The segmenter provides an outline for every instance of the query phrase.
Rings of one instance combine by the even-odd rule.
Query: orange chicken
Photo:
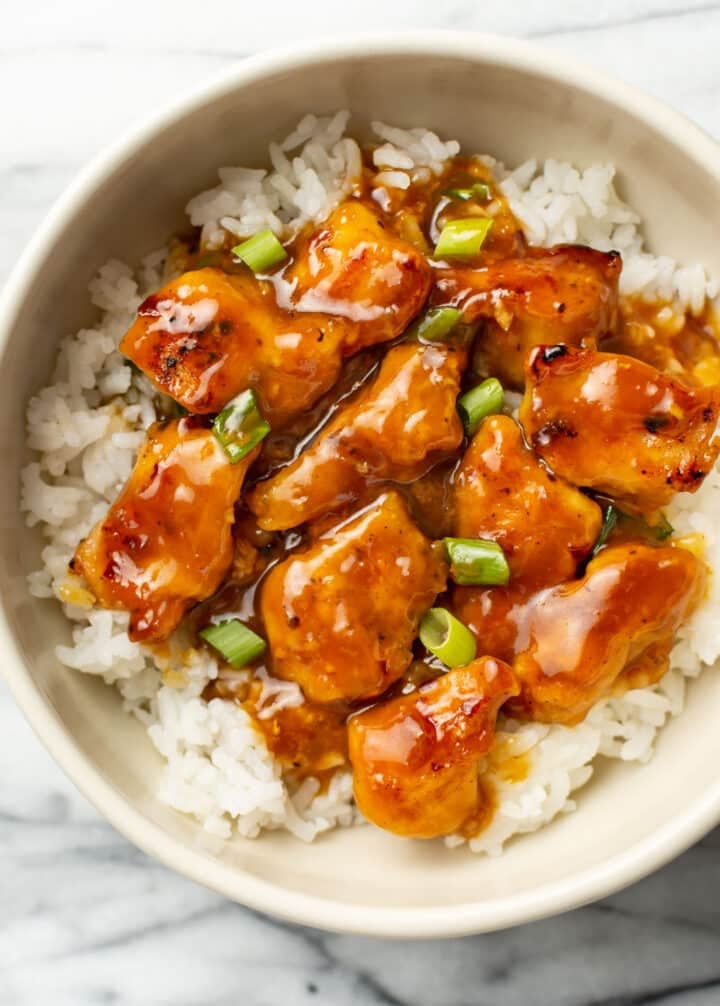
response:
[[[449,346],[436,346],[407,343],[396,347],[387,353],[376,379],[334,417],[308,449],[274,476],[258,485],[249,495],[250,506],[257,517],[259,526],[267,530],[287,529],[340,509],[360,497],[366,484],[385,479],[407,482],[417,478],[434,463],[456,451],[463,439],[463,429],[455,406],[465,352]]]
[[[420,620],[446,583],[446,561],[411,521],[404,503],[396,492],[389,492],[359,513],[319,536],[306,551],[296,553],[272,569],[261,587],[261,611],[270,648],[273,673],[280,678],[298,682],[308,699],[325,702],[341,699],[354,700],[378,696],[403,674],[412,660],[411,648]]]
[[[294,258],[283,277],[292,290],[290,306],[299,311],[321,312],[346,320],[347,329],[342,348],[345,354],[391,340],[401,334],[423,306],[431,286],[431,270],[425,257],[414,247],[400,238],[379,219],[376,209],[357,200],[348,200],[340,205],[317,230],[299,241]]]
[[[271,283],[260,281],[248,270],[231,275],[210,267],[182,274],[140,305],[137,319],[122,339],[120,349],[163,391],[192,413],[217,413],[236,395],[250,386],[256,391],[263,415],[274,425],[281,425],[311,406],[337,379],[341,365],[344,328],[343,322],[317,313],[293,314],[279,310]]]
[[[677,491],[696,491],[718,457],[720,442],[714,435],[720,401],[720,388],[691,388],[630,357],[562,346],[536,347],[528,361],[526,390],[520,410],[520,420],[531,444],[555,473],[574,483],[628,501],[648,511],[667,503]]]
[[[102,520],[80,544],[71,563],[72,570],[84,577],[101,606],[130,611],[130,637],[136,641],[155,642],[168,638],[190,606],[212,595],[232,564],[234,506],[254,453],[232,465],[211,431],[193,419],[181,419],[152,426],[125,488]]]
[[[521,695],[509,703],[509,713],[522,718],[570,724],[579,722],[595,702],[625,688],[654,682],[667,668],[667,656],[675,631],[701,599],[707,576],[705,565],[689,552],[678,547],[656,547],[634,542],[605,548],[588,565],[584,577],[547,588],[528,597],[509,588],[494,588],[461,596],[461,602],[453,608],[489,650],[510,662],[521,683]]]
[[[514,747],[510,718],[573,726],[606,699],[656,683],[666,670],[678,631],[707,593],[701,533],[676,538],[660,510],[677,492],[697,489],[720,455],[720,315],[709,300],[680,315],[677,304],[618,296],[621,255],[572,245],[532,249],[486,159],[447,156],[438,172],[409,169],[408,188],[385,186],[374,162],[393,162],[391,147],[365,149],[351,193],[321,220],[306,224],[254,270],[231,249],[231,237],[209,252],[199,231],[171,246],[170,265],[189,269],[145,299],[119,347],[158,389],[157,410],[170,415],[174,399],[189,415],[151,425],[129,479],[112,506],[76,549],[69,578],[58,590],[67,602],[119,610],[133,641],[171,646],[206,647],[218,661],[218,675],[202,689],[202,698],[249,716],[273,763],[274,780],[306,802],[345,784],[351,768],[356,804],[368,820],[396,835],[422,839],[451,835],[473,838],[493,820],[501,787],[532,779],[534,752]],[[145,414],[137,374],[126,394],[102,371],[88,401],[109,419],[105,437],[140,425]],[[494,412],[500,396],[475,389],[482,376],[525,392],[516,418]],[[61,419],[41,396],[36,442],[54,440]],[[92,463],[94,447],[69,462],[69,485]],[[444,258],[452,233],[469,237]],[[310,143],[301,155],[311,167],[319,150]],[[280,216],[292,214],[283,194]]]
[[[579,563],[587,557],[597,541],[602,522],[602,512],[598,505],[565,481],[551,475],[533,452],[525,446],[519,427],[510,417],[500,415],[486,418],[465,453],[455,479],[456,532],[460,537],[493,539],[502,547],[508,561],[512,583],[535,589],[553,584],[574,576]]]
[[[398,336],[423,305],[430,287],[430,269],[422,254],[385,228],[367,207],[354,200],[341,205],[319,229],[297,243],[294,258],[283,274],[261,280],[247,269],[231,275],[210,267],[185,273],[143,301],[137,318],[122,340],[120,349],[164,392],[193,413],[217,413],[235,395],[251,386],[257,393],[263,413],[273,426],[281,426],[310,407],[338,379],[343,357]]]
[[[505,586],[452,586],[449,606],[454,615],[470,629],[482,649],[512,664],[520,624],[528,597],[532,594],[522,582],[511,581]]]
[[[450,304],[461,309],[466,323],[485,320],[486,326],[477,341],[475,368],[480,375],[492,375],[515,387],[522,387],[525,358],[534,345],[551,342],[577,345],[596,342],[613,333],[618,323],[618,281],[622,264],[619,253],[603,253],[583,246],[561,245],[548,249],[529,249],[525,256],[500,260],[478,268],[462,267],[439,270],[433,300],[437,303]]]
[[[482,796],[479,790],[478,761],[488,752],[494,739],[497,713],[502,703],[519,692],[516,680],[508,665],[491,657],[483,657],[423,685],[410,694],[399,696],[352,716],[348,725],[349,756],[352,765],[355,799],[363,815],[378,826],[404,837],[429,838],[450,834],[460,829],[475,811]]]

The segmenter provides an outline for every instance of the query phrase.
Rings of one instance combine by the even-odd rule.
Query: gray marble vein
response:
[[[601,903],[564,916],[492,935],[441,942],[406,943],[325,934],[283,924],[243,909],[175,875],[130,846],[79,795],[48,756],[0,686],[0,1006],[276,1006],[642,1006],[717,1006],[720,1002],[720,829],[653,877]],[[677,106],[711,132],[720,135],[720,3],[709,0],[511,0],[402,0],[339,4],[334,0],[250,5],[246,0],[206,0],[201,6],[184,0],[63,0],[37,0],[32,4],[2,6],[0,14],[0,93],[4,96],[0,134],[0,283],[49,206],[84,162],[133,121],[235,59],[277,43],[363,29],[446,28],[495,31],[535,38],[637,84]]]

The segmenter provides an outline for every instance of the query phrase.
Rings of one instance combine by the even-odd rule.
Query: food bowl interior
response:
[[[48,380],[59,337],[92,320],[86,286],[94,271],[111,256],[131,262],[159,246],[184,223],[182,210],[189,196],[214,183],[219,164],[265,164],[268,141],[286,134],[304,113],[351,108],[353,130],[363,132],[373,117],[404,126],[423,125],[460,140],[465,150],[489,152],[511,163],[552,156],[584,164],[611,161],[618,165],[621,193],[645,216],[651,247],[685,261],[704,261],[720,276],[720,246],[713,208],[720,203],[720,185],[714,171],[682,143],[682,136],[640,116],[611,89],[589,88],[530,54],[517,61],[493,42],[451,46],[441,41],[408,47],[384,45],[267,64],[261,75],[242,68],[116,156],[110,167],[75,201],[28,267],[27,284],[3,334],[0,404],[3,462],[0,556],[3,604],[20,659],[8,650],[7,674],[36,727],[74,778],[119,828],[172,865],[242,901],[305,922],[349,930],[414,935],[494,928],[587,900],[652,868],[701,833],[719,802],[715,769],[720,758],[720,678],[708,672],[690,687],[686,712],[663,731],[655,759],[646,766],[605,765],[581,794],[581,810],[511,844],[501,859],[475,857],[463,850],[447,851],[442,844],[400,841],[369,827],[337,831],[309,846],[279,833],[254,841],[219,842],[190,820],[160,804],[153,795],[161,763],[140,725],[121,712],[118,694],[98,681],[60,666],[53,646],[69,636],[57,604],[29,597],[25,574],[37,567],[41,537],[25,527],[18,509],[19,471],[24,460],[24,411],[27,398]]]

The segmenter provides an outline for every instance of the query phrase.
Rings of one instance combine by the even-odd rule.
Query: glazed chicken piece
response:
[[[530,443],[556,473],[576,484],[624,500],[648,511],[667,503],[677,491],[695,492],[717,459],[720,443],[714,436],[720,401],[720,389],[691,388],[660,373],[651,366],[630,357],[562,346],[539,347],[532,352],[527,369],[527,386],[519,417]]]
[[[263,281],[247,270],[230,275],[212,267],[186,272],[146,299],[121,344],[121,350],[164,392],[192,413],[216,413],[239,392],[251,386],[257,393],[263,414],[275,428],[307,410],[337,380],[343,357],[399,335],[425,302],[430,284],[430,268],[422,255],[379,223],[374,215],[360,203],[350,201],[334,211],[324,225],[300,243],[285,276]]]
[[[291,304],[298,311],[322,312],[347,321],[343,345],[344,354],[391,340],[401,334],[422,307],[430,290],[432,274],[426,259],[417,249],[394,233],[378,217],[377,211],[357,200],[348,200],[340,205],[317,230],[299,241],[294,259],[282,278],[292,287]]]
[[[578,723],[597,700],[612,693],[618,678],[625,672],[628,686],[634,686],[633,673],[641,659],[648,670],[648,649],[655,658],[662,646],[663,660],[655,661],[656,681],[667,668],[668,645],[678,627],[700,601],[707,581],[707,567],[692,554],[681,548],[629,544],[605,549],[589,564],[583,579],[539,592],[527,605],[518,639],[521,649],[512,665],[521,682],[521,694],[511,705],[513,714],[535,719],[570,724]]]
[[[602,512],[598,505],[562,479],[551,476],[533,452],[526,448],[518,425],[509,416],[495,415],[484,421],[466,451],[455,479],[456,530],[459,537],[492,539],[502,547],[510,568],[511,582],[533,589],[554,584],[574,576],[578,566],[590,553],[597,540],[602,523]]]
[[[287,529],[336,510],[359,498],[368,483],[389,478],[404,483],[417,478],[434,463],[456,451],[463,439],[463,431],[456,407],[465,352],[455,347],[406,343],[391,349],[384,359],[376,379],[334,417],[307,450],[273,477],[259,484],[249,495],[249,505],[256,515],[261,528],[268,530]]]
[[[477,341],[474,367],[479,375],[491,375],[514,387],[522,387],[526,357],[532,347],[541,343],[593,344],[614,332],[618,321],[618,282],[622,264],[619,253],[604,253],[582,246],[560,245],[550,249],[529,249],[524,257],[504,259],[479,268],[461,267],[438,270],[433,301],[458,307],[467,323],[485,319],[486,326]]]
[[[701,599],[707,578],[706,566],[685,549],[632,543],[604,548],[589,564],[583,578],[544,589],[526,599],[509,589],[486,591],[483,606],[479,593],[458,612],[486,646],[510,661],[521,683],[521,694],[507,705],[509,714],[522,718],[573,725],[581,720],[596,701],[624,689],[654,683],[667,668],[667,654],[675,631]]]
[[[322,702],[363,699],[378,695],[402,675],[412,659],[411,647],[422,616],[445,586],[447,567],[441,555],[414,525],[399,494],[390,491],[356,515],[319,536],[305,552],[295,554],[272,569],[262,586],[260,602],[272,660],[272,671],[279,678],[296,681],[309,699]]]
[[[611,694],[620,696],[630,689],[636,689],[645,688],[658,682],[667,670],[669,666],[669,660],[674,640],[670,637],[650,645],[634,660],[629,663],[617,678],[611,690]]]
[[[272,284],[258,280],[249,270],[232,276],[216,269],[206,268],[182,274],[143,302],[137,318],[121,342],[120,348],[158,387],[192,413],[217,413],[239,392],[251,386],[256,391],[262,413],[272,425],[280,425],[311,406],[337,379],[341,365],[344,322],[317,314],[294,314],[278,309]]]
[[[505,586],[466,586],[452,585],[449,607],[453,613],[475,636],[482,649],[511,664],[514,659],[519,630],[528,598],[533,595],[522,582],[516,582],[512,580]]]
[[[482,796],[479,791],[478,762],[489,750],[494,739],[497,713],[502,703],[519,692],[515,677],[507,664],[490,657],[483,657],[419,687],[415,692],[397,697],[351,717],[347,728],[356,802],[363,815],[378,826],[405,837],[430,838],[456,832],[473,815]]]
[[[246,472],[257,452],[252,452],[240,462],[232,465],[211,431],[190,418],[152,425],[128,482],[104,518],[80,544],[71,563],[72,571],[83,575],[99,603],[104,607],[130,611],[130,637],[135,641],[155,642],[168,638],[191,605],[210,596],[218,588],[233,559],[232,530],[235,504]]]

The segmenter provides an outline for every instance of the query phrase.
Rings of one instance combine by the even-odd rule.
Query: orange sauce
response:
[[[507,201],[497,187],[490,168],[478,158],[458,156],[450,160],[439,176],[429,175],[428,179],[412,182],[407,189],[385,189],[374,185],[375,171],[371,158],[373,147],[365,151],[365,171],[357,192],[362,198],[372,201],[383,212],[398,234],[426,254],[430,254],[445,223],[454,218],[488,217],[493,219],[493,228],[483,248],[483,256],[485,260],[521,254],[526,244],[523,232],[512,212]],[[489,191],[464,199],[454,197],[451,193],[469,189],[477,182],[486,185]]]
[[[340,704],[322,705],[306,702],[302,706],[287,708],[279,711],[269,718],[262,718],[257,715],[257,708],[251,700],[243,705],[255,716],[256,725],[261,731],[271,752],[291,774],[296,783],[310,777],[318,779],[322,787],[326,786],[337,769],[347,764],[347,707]]]
[[[602,348],[636,357],[673,376],[677,376],[695,385],[708,386],[720,384],[720,331],[716,310],[708,303],[697,316],[690,313],[679,314],[670,305],[660,302],[651,302],[635,297],[624,299],[621,305],[621,324],[618,336],[604,343]]]
[[[529,774],[532,764],[530,752],[524,751],[516,751],[517,744],[515,736],[511,734],[505,734],[502,738],[498,739],[491,750],[488,757],[488,766],[491,772],[499,778],[510,783],[518,783],[524,781]]]
[[[471,839],[477,836],[491,824],[497,807],[497,796],[490,782],[484,778],[478,778],[478,798],[476,808],[463,824],[459,833],[466,839]]]
[[[336,770],[347,764],[347,732],[346,723],[350,707],[343,703],[319,704],[306,701],[301,705],[278,710],[268,717],[262,715],[261,696],[261,683],[256,679],[248,681],[247,672],[223,668],[217,679],[209,683],[204,692],[204,699],[220,698],[236,702],[252,716],[256,727],[264,737],[269,751],[277,758],[296,784],[309,777],[317,778],[323,788],[328,784]]]

